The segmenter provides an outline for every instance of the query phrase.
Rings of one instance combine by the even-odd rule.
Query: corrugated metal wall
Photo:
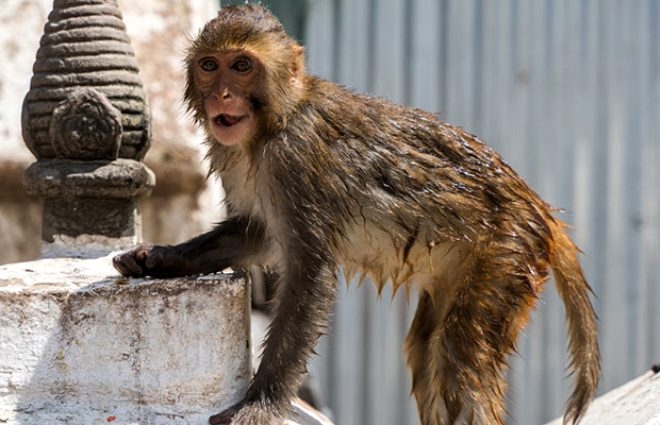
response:
[[[583,264],[597,297],[604,372],[600,392],[620,385],[660,361],[660,77],[660,0],[315,0],[310,2],[306,33],[309,69],[314,73],[353,88],[440,113],[442,118],[467,128],[499,151],[545,199],[567,211],[562,218],[575,226],[574,238],[584,251]],[[315,367],[338,425],[400,425],[417,423],[414,405],[408,400],[409,380],[401,356],[401,342],[413,312],[401,293],[392,301],[387,293],[379,303],[371,284],[342,290],[331,335],[323,343]],[[540,424],[560,414],[572,380],[566,379],[563,307],[550,285],[519,345],[519,356],[513,357],[509,391],[511,424]]]

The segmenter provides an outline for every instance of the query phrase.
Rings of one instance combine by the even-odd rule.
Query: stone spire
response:
[[[22,115],[22,130],[25,143],[38,160],[25,171],[25,186],[29,193],[39,196],[44,202],[42,239],[47,243],[84,244],[91,243],[115,249],[129,246],[141,240],[140,221],[136,206],[139,198],[148,195],[155,182],[154,174],[141,162],[150,144],[148,107],[134,56],[116,0],[55,0],[38,49],[30,90],[24,99]]]

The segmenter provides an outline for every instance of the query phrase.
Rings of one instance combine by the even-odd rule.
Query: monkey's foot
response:
[[[235,405],[218,414],[214,415],[209,418],[209,425],[276,425],[282,422],[280,419],[278,422],[278,415],[270,409],[264,406],[251,403],[246,403],[242,402]]]
[[[237,412],[233,406],[220,413],[212,416],[209,419],[209,425],[219,425],[230,424],[234,416]]]

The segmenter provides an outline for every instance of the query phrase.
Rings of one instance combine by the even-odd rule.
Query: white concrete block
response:
[[[238,401],[244,392],[251,376],[249,332],[249,292],[246,280],[240,274],[221,274],[195,278],[162,280],[119,278],[111,265],[111,256],[94,259],[52,258],[0,267],[0,423],[16,425],[49,424],[116,424],[183,425],[206,424],[209,416]]]
[[[590,406],[586,414],[579,424],[584,425],[660,425],[660,372],[650,371],[645,374],[597,398]],[[562,425],[562,420],[559,418],[546,425]]]

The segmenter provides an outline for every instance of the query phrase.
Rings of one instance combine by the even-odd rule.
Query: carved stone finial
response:
[[[59,118],[54,113],[67,105],[80,101],[81,90],[85,92],[85,100],[96,107],[106,108],[110,105],[120,113],[121,141],[117,157],[142,160],[149,146],[149,117],[145,93],[138,75],[138,68],[116,0],[55,0],[37,54],[30,90],[24,100],[22,115],[23,138],[37,159],[55,158],[90,159],[91,145],[99,141],[99,135],[92,131],[79,131],[73,127],[82,125],[81,129],[90,127],[89,117],[85,121],[84,114],[63,126],[53,121]],[[51,139],[54,125],[56,129],[73,132],[73,139],[62,138],[58,141]],[[107,158],[107,154],[99,154],[96,159]],[[62,144],[72,144],[67,148],[62,150]],[[87,108],[94,115],[93,108]],[[79,152],[82,146],[85,153]]]
[[[147,195],[155,183],[153,173],[140,162],[150,145],[149,117],[145,93],[138,75],[138,68],[116,0],[55,0],[37,52],[30,89],[23,102],[22,129],[25,142],[38,160],[26,170],[25,183],[28,192],[44,199],[44,217],[42,237],[47,243],[84,237],[115,248],[133,244],[140,239],[140,220],[136,209],[137,199]]]

